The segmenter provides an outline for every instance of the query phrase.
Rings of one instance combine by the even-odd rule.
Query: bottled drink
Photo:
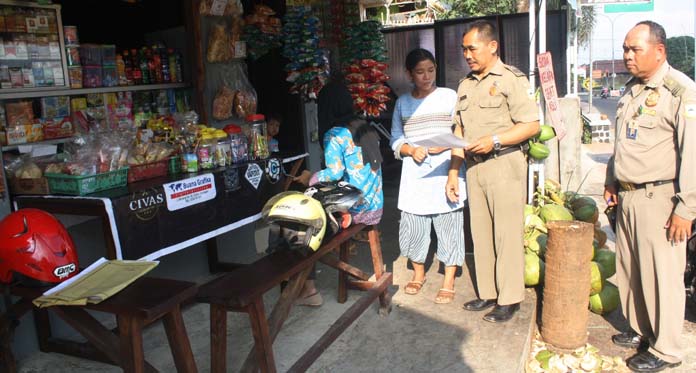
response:
[[[169,68],[168,68],[170,76],[170,81],[174,83],[175,82],[179,82],[179,79],[176,70],[176,57],[174,53],[173,49],[169,48],[167,51],[167,57]]]
[[[163,78],[161,60],[158,48],[156,45],[151,48],[151,58],[152,64],[155,74],[154,82],[159,83],[163,83]]]
[[[116,60],[117,74],[118,85],[123,86],[127,85],[128,81],[126,77],[125,68],[125,63],[121,54],[117,54],[116,56]]]
[[[150,70],[147,57],[142,48],[139,53],[139,63],[140,69],[142,73],[142,83],[145,84],[151,84],[152,82],[151,77]]]
[[[131,65],[133,73],[133,81],[135,85],[139,85],[143,84],[143,75],[142,71],[140,67],[138,58],[137,51],[136,49],[131,49],[130,57],[131,59]]]
[[[144,54],[144,58],[149,72],[149,78],[150,84],[154,84],[158,83],[156,78],[157,78],[155,65],[154,63],[152,54],[149,48],[145,47],[142,48]]]
[[[171,80],[171,73],[169,69],[169,63],[167,54],[165,49],[163,47],[159,49],[160,64],[161,68],[162,79],[162,83],[169,83]]]
[[[180,53],[176,52],[175,54],[177,82],[183,82],[182,67],[181,57]]]
[[[126,83],[128,85],[133,85],[135,84],[134,80],[132,62],[130,55],[128,50],[124,50],[123,53],[123,59],[125,67],[125,71]]]

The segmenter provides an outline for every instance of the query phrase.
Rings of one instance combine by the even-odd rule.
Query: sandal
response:
[[[447,288],[443,288],[439,289],[435,299],[435,303],[438,304],[447,304],[452,302],[454,298],[455,294],[455,290],[445,289]]]
[[[297,305],[304,306],[317,307],[322,305],[323,303],[323,299],[320,293],[318,291],[314,293],[303,298],[298,298],[296,302]]]
[[[423,281],[409,281],[404,288],[404,292],[407,294],[411,295],[415,295],[419,293],[422,287],[426,281],[426,279],[423,279]]]

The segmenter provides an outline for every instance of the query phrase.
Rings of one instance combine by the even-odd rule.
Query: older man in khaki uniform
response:
[[[691,232],[692,221],[696,216],[696,84],[682,73],[672,68],[666,61],[665,32],[661,25],[645,20],[632,28],[626,36],[623,46],[625,66],[633,76],[618,104],[614,155],[608,163],[604,197],[609,205],[617,205],[617,281],[624,315],[633,330],[613,336],[612,340],[618,345],[637,348],[642,344],[648,347],[627,360],[629,368],[638,372],[655,372],[679,365],[682,358],[680,340],[684,320],[685,296],[683,277],[685,266],[685,243]]]
[[[453,202],[458,200],[458,171],[462,161],[466,158],[466,174],[478,292],[479,298],[466,303],[463,308],[472,311],[480,311],[495,306],[493,310],[484,316],[484,320],[492,322],[503,322],[509,320],[519,308],[519,304],[524,298],[523,214],[526,192],[527,162],[520,145],[539,131],[537,106],[529,90],[530,86],[524,74],[515,68],[504,64],[498,56],[498,34],[495,26],[489,22],[478,21],[471,24],[468,31],[463,35],[462,53],[472,71],[460,82],[455,115],[455,134],[470,144],[464,149],[453,149],[446,191],[448,199]]]

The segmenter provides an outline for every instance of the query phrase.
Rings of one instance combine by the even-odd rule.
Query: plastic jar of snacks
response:
[[[230,142],[230,150],[231,162],[232,164],[237,163],[244,162],[248,160],[248,149],[247,136],[243,132],[241,127],[233,124],[232,124],[225,127],[224,130],[227,134]]]
[[[249,145],[251,158],[255,160],[260,159],[265,159],[270,156],[267,139],[267,126],[264,115],[260,114],[254,114],[246,116],[246,121],[250,128],[250,132]]]

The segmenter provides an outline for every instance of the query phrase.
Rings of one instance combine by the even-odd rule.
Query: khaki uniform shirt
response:
[[[471,72],[460,82],[457,93],[458,101],[455,108],[456,112],[454,120],[457,125],[463,126],[463,133],[465,141],[470,143],[482,137],[506,131],[515,124],[533,122],[538,120],[538,111],[534,96],[529,93],[530,85],[524,73],[512,66],[506,65],[499,59],[496,64],[486,76],[478,76]]]
[[[690,220],[696,219],[696,84],[684,74],[674,69],[666,61],[647,83],[634,78],[628,83],[626,89],[617,106],[615,148],[613,157],[609,160],[605,184],[609,185],[619,181],[638,184],[673,179],[678,180],[677,204],[674,211],[678,216]]]

